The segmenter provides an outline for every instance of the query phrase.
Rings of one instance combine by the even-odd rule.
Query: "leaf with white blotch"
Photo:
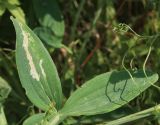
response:
[[[39,39],[30,28],[26,25],[18,21],[17,19],[11,18],[13,22],[16,32],[16,62],[20,79],[23,87],[25,88],[26,92],[26,94],[33,104],[40,108],[40,109],[47,110],[51,107],[55,106],[57,110],[61,107],[62,103],[62,90],[60,80],[55,66],[49,54]]]
[[[142,70],[138,70],[134,72],[130,71],[132,72],[133,80],[130,76],[127,71],[114,71],[106,73],[99,75],[92,79],[88,81],[80,88],[73,93],[67,101],[60,113],[69,116],[90,115],[100,114],[109,112],[114,110],[118,108],[127,103],[136,97],[142,92],[144,91],[158,80],[158,75],[150,72],[147,72],[148,77],[145,76],[143,71]]]

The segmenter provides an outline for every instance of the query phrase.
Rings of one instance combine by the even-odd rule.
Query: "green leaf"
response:
[[[20,5],[20,4],[19,0],[8,0],[8,3],[12,5]]]
[[[7,123],[4,111],[3,106],[0,106],[0,124],[3,125],[7,125]]]
[[[49,108],[55,106],[55,104],[57,109],[61,108],[62,102],[62,90],[60,80],[55,66],[49,54],[39,39],[29,27],[24,24],[13,18],[10,19],[12,20],[16,31],[16,61],[19,75],[22,85],[25,89],[26,90],[26,94],[33,104],[34,104],[38,107],[44,110],[48,110]]]
[[[134,72],[132,71],[133,80],[129,75],[128,72],[124,71],[114,71],[106,73],[99,75],[92,79],[86,82],[82,87],[75,91],[67,101],[63,108],[60,112],[61,114],[69,116],[90,115],[100,114],[109,112],[114,110],[118,108],[127,103],[136,97],[142,92],[145,90],[158,80],[158,75],[150,72],[147,72],[148,78],[146,78],[143,71],[142,70],[138,70]]]
[[[39,125],[51,125],[49,123],[51,119],[53,119],[56,115],[57,117],[57,111],[55,110],[51,112],[50,112],[43,113],[35,114],[26,119],[23,123],[23,125],[36,125],[34,124]]]
[[[56,41],[51,41],[55,43],[60,42],[60,41],[64,35],[64,29],[65,29],[63,17],[56,0],[33,0],[33,4],[36,16],[37,16],[38,20],[41,25],[42,26],[46,28],[50,28],[48,29],[52,30],[53,34],[54,37],[58,37],[53,39],[58,40]]]
[[[6,9],[6,8],[3,4],[1,5],[0,3],[0,15],[1,17],[4,13]]]
[[[45,116],[45,113],[40,113],[42,114],[36,114],[31,116],[23,122],[23,125],[33,125],[37,124],[37,125],[42,123]]]
[[[10,86],[8,84],[5,80],[0,77],[0,103],[2,103],[8,96],[11,90]]]
[[[40,39],[49,45],[54,47],[57,48],[61,48],[62,47],[61,40],[62,42],[62,37],[55,37],[53,32],[50,28],[42,27],[38,27],[34,29],[34,32],[38,35]]]
[[[20,21],[24,23],[26,22],[25,19],[25,15],[22,9],[19,7],[15,5],[7,4],[6,6],[10,13]]]

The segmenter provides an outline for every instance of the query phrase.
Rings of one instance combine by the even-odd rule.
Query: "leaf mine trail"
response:
[[[23,38],[23,47],[25,51],[27,59],[29,63],[30,69],[30,74],[32,77],[32,78],[37,80],[38,82],[40,79],[39,74],[38,74],[36,69],[31,55],[29,51],[29,34],[24,31],[22,27],[22,24],[19,24],[22,32]]]

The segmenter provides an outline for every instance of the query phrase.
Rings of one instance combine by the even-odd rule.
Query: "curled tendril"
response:
[[[151,36],[143,36],[138,34],[128,25],[124,23],[121,23],[119,24],[113,28],[113,31],[120,33],[126,33],[130,31],[130,32],[138,38],[143,39],[153,38],[154,36],[155,35]]]
[[[152,41],[149,47],[148,53],[145,60],[143,64],[143,71],[145,75],[145,76],[148,80],[148,78],[145,68],[146,70],[145,66],[146,68],[146,64],[148,60],[152,50],[152,46],[153,44],[156,40],[159,35],[156,35],[154,39]],[[150,84],[155,87],[159,90],[160,90],[160,87],[157,86],[151,83]]]
[[[127,68],[124,63],[124,61],[128,52],[126,52],[122,60],[122,65],[124,69],[129,75],[136,87],[138,88],[137,84],[133,77],[131,73]],[[141,94],[141,90],[139,90],[140,92]]]
[[[143,36],[136,33],[131,27],[126,24],[122,23],[121,23],[113,29],[115,32],[124,33],[129,32],[129,31],[133,33],[138,39],[148,39],[149,42],[151,38],[152,39],[153,39],[150,44],[149,48],[148,53],[143,64],[143,71],[146,78],[148,79],[148,77],[145,68],[146,70],[146,64],[148,60],[152,50],[152,46],[153,44],[160,35],[160,34],[149,36]],[[124,61],[126,57],[127,54],[131,48],[129,48],[125,54],[122,60],[122,65],[125,70],[126,71],[127,71],[135,85],[136,85],[137,87],[136,82],[133,77],[131,73],[126,67],[124,63]],[[132,69],[133,69],[132,63],[133,64],[134,57],[133,57],[130,63],[131,70]],[[151,83],[150,84],[155,87],[159,90],[160,90],[160,87],[157,86]]]
[[[119,32],[122,33],[120,32],[125,33],[129,31],[129,26],[125,24],[121,23],[119,24],[115,27],[114,27],[113,31],[118,32]]]

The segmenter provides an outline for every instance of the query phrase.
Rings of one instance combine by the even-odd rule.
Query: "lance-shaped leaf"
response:
[[[22,85],[25,89],[26,90],[26,94],[33,104],[34,104],[38,107],[44,110],[48,110],[50,106],[56,105],[57,110],[61,107],[62,101],[62,92],[60,80],[55,66],[49,54],[37,36],[31,31],[29,27],[24,24],[13,18],[11,18],[13,22],[14,26],[16,30],[16,61],[19,75]]]
[[[118,108],[127,103],[136,97],[142,92],[145,90],[158,80],[158,75],[150,72],[147,72],[148,77],[145,76],[143,70],[139,70],[131,73],[133,78],[131,78],[127,71],[118,71],[120,72],[114,71],[110,72],[99,75],[85,83],[82,87],[75,91],[67,101],[63,108],[60,112],[61,114],[69,116],[88,115],[92,115],[106,113],[114,110]]]

